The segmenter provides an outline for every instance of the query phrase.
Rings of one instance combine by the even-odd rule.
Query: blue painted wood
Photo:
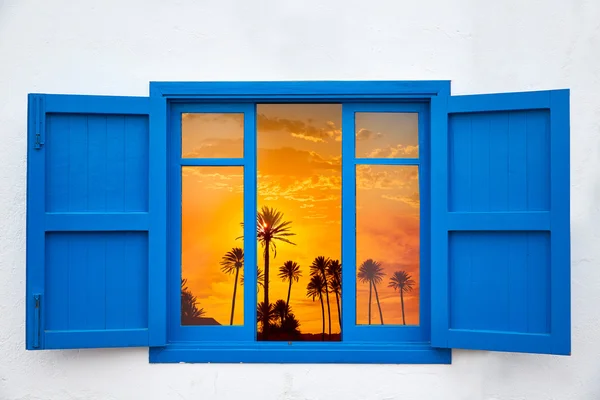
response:
[[[448,295],[448,233],[447,218],[449,201],[448,196],[448,161],[449,157],[448,140],[448,120],[447,116],[448,96],[440,96],[431,98],[431,129],[430,133],[431,159],[430,166],[431,188],[430,192],[431,222],[430,250],[431,260],[431,344],[441,348],[448,348],[448,324],[449,320]]]
[[[107,330],[80,330],[58,331],[48,331],[45,333],[46,339],[46,349],[68,349],[75,348],[79,349],[88,348],[104,348],[127,347],[137,347],[141,343],[147,343],[149,334],[148,329],[129,329]]]
[[[246,165],[245,158],[182,158],[180,162],[180,166],[242,166]]]
[[[215,343],[196,343],[187,345],[182,343],[171,344],[164,348],[150,348],[150,363],[157,363],[272,363],[306,363],[311,364],[320,363],[387,364],[451,364],[451,352],[446,349],[435,349],[424,343],[399,344],[395,342],[385,343],[335,343],[295,342],[291,344],[284,342],[256,342],[252,343],[228,342],[224,341]]]
[[[447,107],[443,99],[432,101],[432,230],[432,345],[439,347],[559,354],[570,354],[569,132],[569,103],[568,90],[539,92],[449,97]]]
[[[544,91],[521,92],[492,94],[466,95],[452,96],[452,100],[448,104],[448,111],[450,114],[467,112],[468,113],[496,111],[510,111],[523,110],[546,109],[550,108],[550,103],[551,93],[556,92],[552,90]],[[477,96],[476,100],[474,96]]]
[[[310,98],[316,99],[343,98],[381,99],[387,96],[391,98],[412,97],[412,98],[429,97],[442,93],[450,93],[450,81],[441,80],[439,81],[311,81],[277,82],[150,82],[150,97],[173,97],[213,99],[220,99],[230,102],[235,99],[242,99],[247,98],[256,101],[267,98],[271,99]]]
[[[488,232],[456,231],[449,234],[449,271],[450,329],[501,331],[523,333],[549,333],[549,301],[547,297],[549,277],[549,261],[547,256],[550,252],[548,232]],[[513,308],[509,307],[510,302],[520,306]]]
[[[550,196],[550,202],[552,209],[551,223],[553,228],[551,234],[550,245],[552,249],[550,277],[551,306],[551,330],[553,335],[552,346],[554,352],[561,354],[571,354],[571,315],[570,264],[571,260],[570,243],[570,114],[570,92],[565,90],[551,92],[550,141],[550,157],[552,161],[550,179],[551,183]]]
[[[473,230],[482,231],[488,230],[501,231],[530,230],[549,230],[551,225],[551,214],[547,211],[542,211],[522,212],[524,211],[508,212],[496,211],[494,212],[449,212],[447,215],[447,222],[448,230],[452,231],[456,230],[461,231]],[[490,201],[497,198],[490,197]]]
[[[109,211],[115,212],[148,211],[148,117],[123,115],[90,116],[83,114],[54,114],[48,115],[46,138],[47,167],[46,180],[46,208],[48,212]]]
[[[256,337],[256,268],[244,268],[244,324],[237,326],[181,326],[181,299],[180,295],[181,285],[181,198],[182,188],[181,167],[186,166],[208,166],[244,166],[244,260],[255,263],[257,259],[256,236],[256,113],[254,104],[235,103],[227,104],[197,104],[181,103],[172,105],[169,110],[169,128],[168,177],[169,181],[168,190],[169,195],[168,258],[168,325],[167,332],[169,341],[205,342],[216,341],[254,341]],[[182,113],[244,113],[244,158],[181,158],[181,119]]]
[[[428,160],[429,144],[427,107],[423,104],[416,103],[404,104],[344,104],[342,106],[342,132],[352,140],[342,140],[342,263],[345,273],[342,274],[342,338],[344,342],[366,341],[375,342],[423,342],[429,340],[430,332],[429,264],[428,249],[429,241],[422,238],[429,233],[428,177],[424,179],[420,177],[429,175]],[[419,165],[421,207],[420,290],[420,326],[380,325],[356,325],[356,273],[357,269],[356,252],[356,168],[357,164],[364,165]],[[419,145],[421,150],[420,159],[360,159],[355,157],[355,112],[419,112]]]
[[[148,346],[149,258],[166,250],[153,250],[149,244],[149,234],[166,219],[164,207],[149,208],[149,180],[156,178],[152,187],[155,193],[160,187],[160,173],[148,174],[152,160],[149,153],[149,98],[31,94],[29,98],[28,125],[27,262],[27,349]],[[34,298],[40,296],[40,307],[36,309]],[[161,242],[154,239],[153,247],[160,247]]]
[[[244,325],[242,335],[242,340],[256,341],[257,337],[256,325],[257,317],[257,280],[255,264],[257,260],[257,223],[256,214],[258,209],[257,202],[257,134],[256,105],[252,104],[243,108],[245,113],[244,118],[244,236],[244,274],[245,278],[244,299]]]
[[[150,217],[148,281],[148,307],[150,311],[148,316],[149,332],[149,346],[160,346],[167,343],[167,267],[168,262],[167,251],[168,238],[167,219],[167,201],[168,197],[167,172],[167,155],[168,139],[167,110],[166,100],[161,98],[152,98],[150,102],[150,127],[149,149],[151,162],[149,168],[149,209]]]
[[[76,212],[73,213],[65,212],[59,213],[45,213],[45,227],[46,231],[110,231],[121,230],[123,226],[127,226],[127,229],[131,231],[145,231],[149,230],[149,214],[145,212],[119,213],[98,213]]]

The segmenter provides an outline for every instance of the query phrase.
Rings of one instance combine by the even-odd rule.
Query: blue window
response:
[[[451,348],[569,355],[570,343],[569,91],[563,90],[479,95],[451,96],[449,81],[395,82],[151,82],[149,97],[30,94],[28,108],[27,301],[26,341],[28,350],[148,346],[151,362],[451,363]]]

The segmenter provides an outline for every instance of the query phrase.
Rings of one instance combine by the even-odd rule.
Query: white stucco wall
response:
[[[493,2],[468,0],[424,0],[408,2],[389,0],[271,1],[131,0],[73,1],[0,0],[0,399],[421,399],[425,400],[600,399],[600,47],[600,2],[593,0],[501,0]],[[26,140],[26,94],[30,92],[147,95],[149,80],[322,80],[327,79],[452,79],[454,94],[560,88],[572,88],[571,192],[572,206],[572,357],[560,357],[454,350],[452,365],[434,366],[397,365],[149,365],[147,349],[26,352],[24,344]]]

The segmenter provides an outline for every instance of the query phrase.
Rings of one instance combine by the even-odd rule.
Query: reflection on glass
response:
[[[243,113],[183,113],[181,118],[182,154],[182,158],[243,158],[244,117]]]
[[[355,153],[357,158],[419,158],[418,143],[418,113],[370,112],[357,112],[355,115],[355,131],[356,149]]]
[[[356,232],[357,290],[356,294],[357,324],[414,325],[419,325],[419,286],[420,206],[418,172],[418,166],[358,165],[356,169]]]
[[[325,104],[285,104],[273,105],[261,104],[257,106],[258,220],[258,267],[259,271],[257,317],[258,340],[307,341],[340,340],[341,324],[340,312],[341,300],[341,106]]]
[[[236,239],[243,235],[243,228],[240,223],[243,219],[243,167],[182,167],[181,262],[182,275],[181,290],[181,325],[243,325],[243,268],[244,262],[243,239]]]

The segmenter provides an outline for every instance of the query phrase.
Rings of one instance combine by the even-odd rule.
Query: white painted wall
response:
[[[0,227],[0,399],[345,399],[503,400],[514,399],[600,399],[600,137],[600,2],[593,0],[501,0],[493,2],[470,0],[424,0],[405,2],[390,0],[271,1],[131,0],[73,1],[0,0]],[[441,366],[385,365],[149,365],[147,349],[28,352],[24,350],[26,135],[26,94],[30,92],[147,95],[149,80],[323,80],[328,79],[452,79],[454,94],[560,88],[572,88],[572,316],[573,334],[572,357],[559,357],[454,350],[453,364]]]

